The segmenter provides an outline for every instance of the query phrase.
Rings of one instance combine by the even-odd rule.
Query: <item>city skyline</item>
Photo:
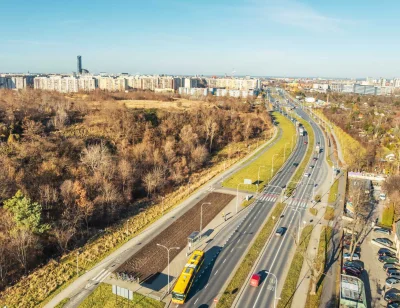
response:
[[[382,4],[369,1],[354,1],[349,4],[343,1],[337,1],[333,4],[313,1],[219,1],[217,5],[208,0],[198,4],[181,1],[153,1],[137,4],[121,1],[111,6],[103,0],[94,5],[73,1],[61,5],[45,0],[38,3],[23,1],[18,6],[10,2],[4,3],[0,16],[0,25],[6,28],[1,45],[0,60],[2,72],[70,73],[76,69],[76,55],[81,55],[85,60],[84,67],[95,74],[104,71],[112,73],[127,72],[134,74],[211,75],[296,76],[359,78],[366,76],[379,77],[396,77],[400,60],[396,55],[400,50],[399,43],[392,39],[399,24],[395,16],[400,5],[392,1]]]

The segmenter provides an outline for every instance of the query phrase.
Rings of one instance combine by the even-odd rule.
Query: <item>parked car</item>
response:
[[[392,257],[396,257],[396,254],[394,252],[390,251],[385,251],[387,252],[378,253],[378,256],[383,256]]]
[[[362,261],[358,260],[355,260],[351,261],[347,261],[343,264],[345,265],[343,266],[354,267],[360,270],[360,271],[364,270],[364,263]]]
[[[400,301],[400,291],[397,289],[391,289],[385,293],[384,300],[390,303]]]
[[[390,303],[388,303],[387,308],[400,308],[400,301],[394,301]]]
[[[391,247],[393,244],[394,243],[390,240],[386,238],[375,238],[377,239],[372,239],[372,242],[379,243],[377,244],[383,245],[389,247]]]
[[[400,275],[400,270],[396,269],[389,269],[386,271],[387,275],[387,276],[391,276],[395,273],[399,273]]]
[[[349,253],[344,253],[343,255],[343,259],[348,260],[352,259],[351,258],[351,254]],[[360,259],[360,255],[358,253],[354,253],[353,256],[353,260],[358,260]]]
[[[286,230],[287,229],[283,227],[279,227],[276,232],[275,235],[278,236],[283,236]]]
[[[389,277],[400,278],[400,271],[396,272],[392,272],[388,275]]]
[[[391,230],[383,228],[374,228],[374,232],[386,234],[386,235],[390,235],[391,234]]]
[[[378,252],[378,255],[384,255],[384,253],[391,253],[395,254],[396,253],[393,249],[389,248],[380,248]]]
[[[261,279],[261,276],[259,274],[255,273],[256,274],[253,274],[250,280],[250,285],[254,287],[258,287],[260,283]]]
[[[360,276],[361,272],[358,270],[354,268],[345,268],[343,271],[344,274],[353,276],[358,277]]]
[[[399,263],[399,259],[395,257],[387,256],[381,256],[377,259],[381,262],[388,263]]]
[[[386,272],[389,269],[395,269],[395,268],[400,270],[400,266],[394,263],[385,263],[383,266],[383,268]]]
[[[395,285],[396,285],[400,284],[400,278],[390,277],[386,279],[386,286],[391,287]]]
[[[361,248],[358,244],[355,248],[354,252],[356,253],[360,253],[361,252]],[[343,248],[347,250],[350,250],[350,245],[345,244],[344,246],[343,244]]]

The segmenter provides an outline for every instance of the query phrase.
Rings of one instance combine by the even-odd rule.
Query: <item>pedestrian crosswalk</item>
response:
[[[262,194],[264,195],[261,195],[257,198],[261,201],[268,202],[274,202],[276,201],[278,196],[274,194]]]
[[[100,282],[104,281],[105,279],[111,272],[105,269],[103,269],[100,273],[93,278],[91,280],[95,281]]]
[[[209,186],[207,189],[207,191],[211,192],[215,190],[216,188],[212,186]]]
[[[266,193],[258,196],[257,199],[262,202],[275,202],[279,200],[280,200],[281,196],[278,194],[270,193]],[[303,199],[290,199],[289,204],[291,207],[306,208],[307,208],[308,202],[307,200]]]

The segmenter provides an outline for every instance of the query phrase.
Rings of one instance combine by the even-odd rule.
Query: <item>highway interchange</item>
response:
[[[252,241],[279,199],[283,187],[287,185],[296,169],[295,163],[300,164],[307,149],[308,136],[298,136],[298,140],[295,150],[284,165],[256,201],[247,209],[243,211],[216,236],[213,241],[209,243],[205,250],[207,255],[203,269],[190,291],[185,307],[207,307],[212,305],[215,299],[220,296],[238,264]],[[299,225],[298,221],[303,221],[307,215],[307,209],[311,204],[314,183],[317,184],[322,182],[327,173],[327,168],[324,162],[324,153],[312,155],[311,159],[318,156],[318,161],[310,161],[305,172],[311,173],[310,177],[302,177],[301,181],[297,186],[294,198],[286,199],[286,206],[283,214],[276,224],[276,228],[282,226],[288,229],[282,237],[271,236],[257,265],[255,272],[272,272],[278,280],[277,298],[278,297],[287,273],[295,248],[295,238],[289,234],[296,234]],[[250,287],[247,280],[244,287],[239,293],[234,307],[274,307],[274,299],[276,280],[272,275],[266,275],[258,288]],[[305,112],[296,107],[295,112],[312,125],[315,136],[315,143],[309,145],[315,148],[317,141],[324,147],[325,143],[323,135],[320,129]],[[307,169],[310,164],[315,165],[314,169]]]

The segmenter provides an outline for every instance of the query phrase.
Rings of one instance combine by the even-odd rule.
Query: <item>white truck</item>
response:
[[[299,132],[300,136],[303,136],[304,134],[304,128],[303,127],[299,127]]]
[[[317,145],[315,149],[316,154],[317,153],[320,153],[320,149],[321,150],[319,145]]]

